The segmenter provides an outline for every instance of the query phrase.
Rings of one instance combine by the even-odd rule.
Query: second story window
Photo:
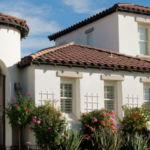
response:
[[[89,28],[89,29],[85,31],[86,37],[87,45],[93,46],[93,34],[94,28],[92,27],[93,28]]]
[[[148,28],[144,26],[139,26],[138,30],[139,34],[139,46],[140,54],[143,55],[148,55],[149,54],[148,47]]]

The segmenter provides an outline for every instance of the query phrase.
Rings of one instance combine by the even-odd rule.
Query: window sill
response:
[[[150,55],[137,55],[136,57],[146,60],[150,60]]]

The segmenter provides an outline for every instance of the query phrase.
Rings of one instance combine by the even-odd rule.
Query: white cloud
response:
[[[50,41],[49,41],[47,36],[52,33],[56,32],[61,29],[59,25],[55,20],[51,19],[51,15],[53,12],[52,7],[49,5],[42,5],[40,6],[34,5],[30,3],[25,0],[16,0],[10,1],[12,0],[7,0],[5,1],[0,1],[0,8],[1,12],[15,16],[26,20],[28,25],[29,25],[30,30],[29,35],[26,39],[23,39],[22,44],[22,52],[23,52],[22,56],[24,56],[26,54],[32,53],[31,49],[32,50],[39,50],[42,48],[49,47],[50,45]]]
[[[92,14],[98,11],[97,9],[93,8],[93,2],[92,4],[93,0],[63,0],[64,4],[68,5],[66,6],[71,6],[74,10],[75,12],[79,13],[83,13]]]
[[[22,40],[22,42],[21,47],[23,48],[22,51],[22,57],[23,57],[37,51],[41,49],[46,48],[53,46],[54,46],[54,42],[51,42],[47,39],[49,38],[44,37],[46,38],[36,37],[30,37],[25,40]]]

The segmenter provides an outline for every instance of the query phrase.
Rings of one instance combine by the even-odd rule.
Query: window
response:
[[[147,28],[143,26],[139,26],[138,30],[139,34],[139,44],[140,54],[144,55],[148,55],[149,54],[148,49],[148,28]]]
[[[93,46],[93,34],[94,28],[93,27],[85,31],[87,43],[87,45]]]
[[[145,108],[146,108],[150,109],[150,86],[146,85],[144,85],[144,104]]]
[[[111,86],[107,85],[109,86],[104,86],[104,101],[105,99],[104,104],[106,109],[110,110],[114,110],[115,108],[114,107],[114,103],[115,95],[114,86]]]
[[[72,113],[72,96],[73,98],[72,91],[72,84],[63,84],[62,82],[61,87],[61,111],[65,113]]]

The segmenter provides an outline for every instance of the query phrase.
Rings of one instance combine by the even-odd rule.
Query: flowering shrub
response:
[[[93,132],[97,130],[100,130],[104,128],[108,128],[112,130],[113,133],[114,131],[115,133],[116,129],[115,114],[114,111],[111,111],[103,109],[101,110],[95,110],[86,114],[82,114],[81,119],[81,130],[84,137],[88,138],[93,137]]]
[[[125,115],[122,121],[121,120],[122,130],[125,133],[132,133],[130,134],[138,132],[139,134],[142,133],[142,134],[146,132],[147,130],[147,124],[150,120],[150,111],[146,110],[144,107],[138,108],[129,108],[125,106],[123,107],[124,111],[124,115]]]
[[[28,94],[28,97],[25,97],[20,94],[18,96],[13,98],[11,103],[8,103],[8,107],[5,110],[6,114],[9,119],[9,122],[13,128],[17,128],[19,132],[19,150],[21,150],[21,148],[22,128],[24,127],[32,121],[32,116],[34,108],[33,102],[30,96],[32,95],[30,94]]]
[[[6,114],[9,119],[9,121],[12,126],[13,127],[20,128],[24,127],[29,123],[30,123],[32,119],[32,115],[34,108],[33,102],[30,96],[26,97],[25,97],[20,94],[15,98],[15,97],[13,98],[11,103],[8,103],[8,107],[5,110]]]
[[[52,148],[55,148],[56,150],[55,146],[60,145],[61,139],[66,128],[66,122],[64,118],[63,118],[61,113],[59,112],[61,111],[56,110],[51,104],[47,103],[46,105],[40,106],[35,109],[35,112],[33,118],[33,130],[35,134],[37,140],[37,144],[42,147],[45,148],[45,147],[49,150]]]

